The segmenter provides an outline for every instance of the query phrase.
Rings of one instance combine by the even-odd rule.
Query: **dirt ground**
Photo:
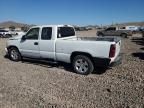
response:
[[[79,75],[73,72],[70,65],[62,64],[56,64],[41,62],[34,60],[26,60],[19,62],[13,62],[8,59],[4,57],[5,53],[4,49],[6,44],[6,39],[0,39],[0,108],[144,108],[144,41],[139,36],[135,35],[132,39],[122,39],[122,49],[123,57],[122,64],[118,66],[110,68],[106,70],[97,68],[94,73],[87,76]],[[96,32],[94,31],[81,32],[76,33],[80,36],[95,36]]]

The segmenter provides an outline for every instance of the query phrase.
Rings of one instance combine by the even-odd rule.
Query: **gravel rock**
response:
[[[4,50],[6,42],[6,39],[0,39],[0,62],[1,60],[0,67],[0,108],[60,108],[144,108],[144,59],[140,56],[144,56],[144,44],[139,44],[143,42],[141,42],[140,38],[136,38],[135,40],[127,39],[122,39],[122,47],[123,59],[122,63],[118,66],[110,68],[106,70],[102,69],[96,69],[95,72],[87,76],[79,75],[71,71],[71,66],[62,64],[55,65],[50,63],[45,62],[41,62],[34,60],[25,60],[21,62],[14,62],[4,57],[6,52]],[[93,35],[95,36],[95,31],[88,31]],[[77,33],[82,36],[84,32]]]

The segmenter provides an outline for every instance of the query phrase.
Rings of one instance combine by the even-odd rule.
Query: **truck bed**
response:
[[[105,41],[112,42],[116,42],[116,43],[120,41],[120,38],[118,37],[114,37],[111,36],[107,37],[78,37],[78,40],[89,41]]]
[[[116,42],[116,43],[120,41],[122,39],[120,37],[108,36],[104,37],[73,37],[62,39],[65,40],[72,40],[77,41],[75,40],[82,41],[103,41],[112,42]]]

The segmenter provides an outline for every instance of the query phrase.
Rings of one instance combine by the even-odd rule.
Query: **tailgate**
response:
[[[116,46],[116,51],[114,59],[120,54],[121,44],[121,38],[119,37],[109,36],[105,36],[107,37],[99,37],[98,36],[97,41],[104,41],[115,42]]]
[[[116,57],[120,54],[121,46],[121,40],[117,40],[116,43],[116,52],[115,57]]]

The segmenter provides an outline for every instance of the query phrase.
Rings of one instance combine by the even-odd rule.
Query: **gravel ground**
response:
[[[129,39],[122,39],[122,45],[123,61],[121,65],[106,70],[102,69],[98,69],[93,73],[87,76],[79,75],[72,72],[71,66],[67,65],[51,64],[52,63],[41,62],[33,60],[25,60],[21,62],[13,62],[8,59],[4,57],[6,52],[4,50],[6,42],[6,39],[0,39],[0,62],[1,60],[0,69],[0,108],[144,108],[144,41],[139,37],[135,37],[133,40]],[[90,30],[87,34],[91,31],[91,36],[94,35],[95,37],[95,32]],[[78,35],[82,35],[86,32],[79,32]]]

